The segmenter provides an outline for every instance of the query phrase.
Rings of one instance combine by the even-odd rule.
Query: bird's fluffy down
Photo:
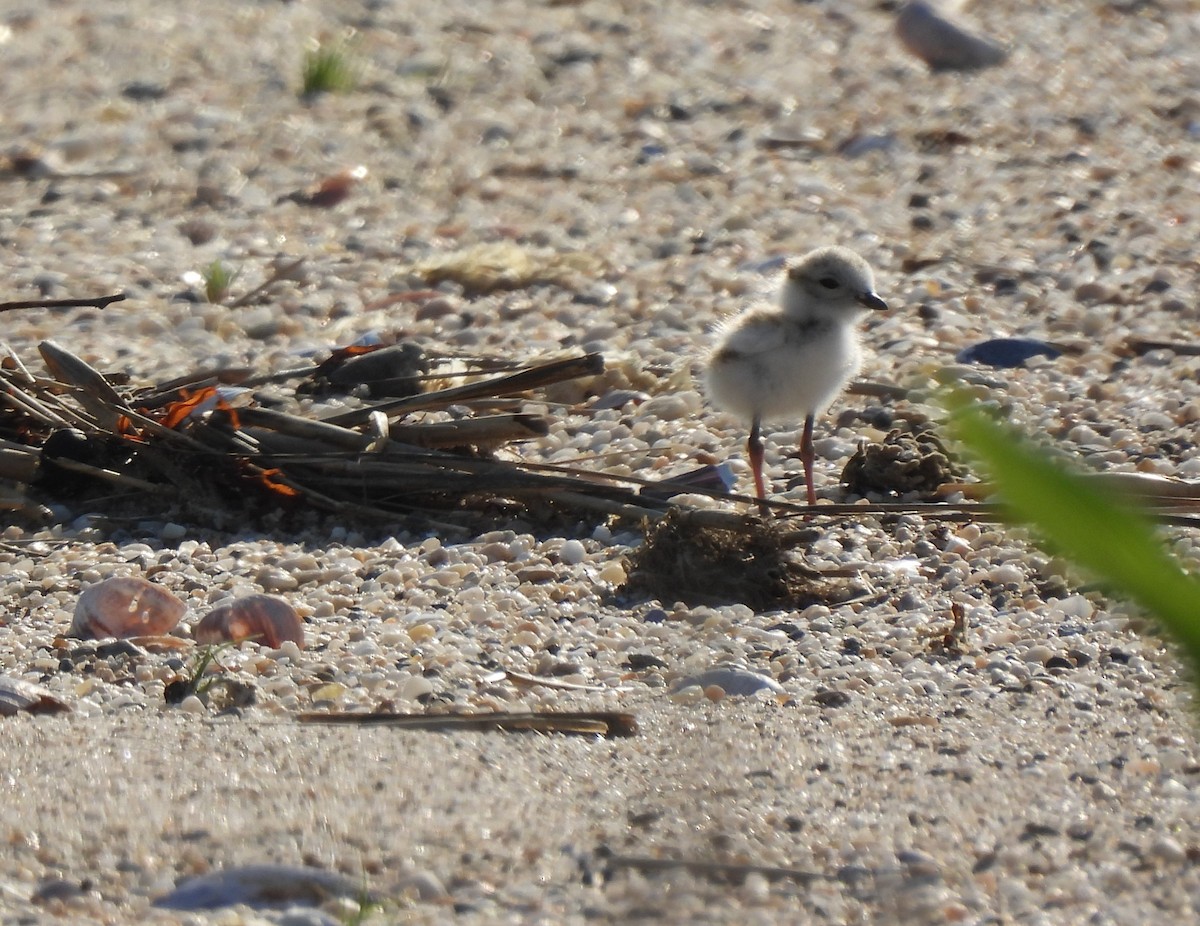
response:
[[[757,417],[764,421],[801,418],[824,411],[860,366],[860,352],[854,324],[869,309],[884,306],[875,292],[872,271],[860,256],[844,248],[832,247],[816,250],[788,264],[778,307],[758,306],[728,321],[718,330],[717,344],[706,360],[706,391],[717,406],[747,419]]]

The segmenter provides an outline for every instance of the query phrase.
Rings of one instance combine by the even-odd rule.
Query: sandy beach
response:
[[[721,320],[776,292],[784,258],[836,243],[864,255],[888,309],[863,320],[860,380],[815,421],[817,508],[785,518],[799,560],[847,589],[804,607],[759,606],[628,587],[647,525],[593,511],[534,506],[395,518],[202,516],[199,498],[165,505],[118,485],[101,505],[6,482],[4,496],[44,507],[44,518],[13,510],[0,533],[0,675],[43,686],[71,710],[0,717],[0,924],[669,923],[1131,924],[1194,921],[1200,907],[1200,759],[1192,687],[1147,618],[1014,528],[992,520],[872,510],[868,504],[926,496],[868,492],[860,514],[820,509],[860,500],[839,479],[859,445],[943,426],[937,391],[949,382],[1084,468],[1200,480],[1197,225],[1200,220],[1200,13],[1190,1],[965,4],[953,16],[1007,49],[1004,61],[979,71],[932,71],[896,38],[897,2],[687,2],[242,2],[93,4],[64,0],[0,9],[4,141],[0,210],[6,301],[127,295],[107,308],[5,311],[1,353],[46,378],[38,344],[51,339],[129,391],[200,369],[291,370],[353,343],[412,341],[433,357],[521,362],[598,352],[605,373],[527,393],[510,409],[546,422],[544,434],[500,448],[498,457],[655,481],[726,462],[740,493],[752,493],[744,419],[715,410],[701,388],[700,363]],[[218,653],[224,676],[253,693],[253,704],[230,711],[166,694],[202,652],[189,631],[212,608],[257,592],[283,597],[302,618],[306,646],[244,643]],[[117,575],[153,580],[187,605],[173,648],[77,639],[67,634],[82,590]],[[487,711],[615,711],[637,719],[632,737],[301,724],[301,712],[382,710],[451,715]],[[766,480],[776,499],[804,504],[799,421],[766,428]],[[316,44],[342,51],[357,71],[353,89],[302,97],[304,54]],[[1012,367],[959,359],[963,351],[1000,336],[1053,347]],[[313,418],[338,414],[362,396],[288,394],[288,407]],[[1186,568],[1198,562],[1197,531],[1175,525],[1162,536]],[[204,291],[216,264],[234,276],[216,303]],[[746,502],[687,496],[694,506],[754,513]],[[431,271],[456,260],[500,283]],[[467,406],[412,416],[426,424],[471,415]],[[278,383],[241,401],[283,402]]]

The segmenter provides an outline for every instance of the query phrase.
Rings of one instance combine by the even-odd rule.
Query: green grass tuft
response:
[[[230,269],[218,259],[213,261],[202,273],[205,286],[205,296],[208,302],[215,304],[221,303],[227,298],[230,289],[240,274],[240,269]]]
[[[234,646],[230,641],[218,644],[204,646],[193,659],[189,674],[185,681],[188,685],[191,693],[203,698],[215,680],[217,676],[205,677],[210,665],[215,665],[219,668],[224,669],[217,657],[220,651]]]
[[[359,67],[344,41],[334,45],[316,44],[305,53],[302,69],[302,96],[311,97],[324,93],[342,93],[352,91],[357,85],[359,77]]]

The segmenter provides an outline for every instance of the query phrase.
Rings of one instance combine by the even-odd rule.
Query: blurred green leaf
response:
[[[218,304],[223,302],[240,273],[240,268],[229,269],[218,258],[206,267],[202,275],[205,283],[205,297],[209,303]]]
[[[306,51],[302,67],[302,96],[311,98],[324,93],[343,93],[352,91],[358,84],[360,67],[350,51],[349,44],[344,41],[332,46],[316,44]]]
[[[1013,430],[996,424],[962,396],[953,396],[949,402],[953,432],[980,459],[999,490],[1004,506],[1016,519],[1028,523],[1059,552],[1094,573],[1115,592],[1133,600],[1153,615],[1183,648],[1194,669],[1200,676],[1200,581],[1185,573],[1164,549],[1149,519],[1135,509],[1129,500],[1112,491],[1100,489],[1060,466]]]

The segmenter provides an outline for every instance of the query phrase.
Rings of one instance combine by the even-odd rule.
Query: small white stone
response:
[[[707,700],[704,689],[699,685],[695,684],[691,684],[670,692],[669,697],[673,702],[683,704],[695,704],[703,702]]]
[[[1022,659],[1027,663],[1033,663],[1039,665],[1044,665],[1054,655],[1055,651],[1050,647],[1044,644],[1040,644],[1028,648],[1022,655]]]
[[[698,410],[702,403],[698,393],[693,391],[667,393],[655,396],[643,404],[638,411],[641,417],[654,418],[664,421],[670,421],[682,419],[689,416]]]
[[[1149,855],[1165,863],[1172,864],[1181,864],[1187,861],[1187,852],[1179,842],[1168,836],[1162,836],[1155,840],[1148,848]]]
[[[279,650],[280,654],[293,662],[296,662],[302,659],[302,651],[297,643],[291,640],[286,640],[281,643]]]
[[[575,539],[571,539],[563,543],[559,550],[558,556],[562,563],[572,566],[580,564],[586,557],[587,553],[586,549],[581,541]]]
[[[424,696],[432,694],[434,690],[433,684],[426,678],[422,676],[409,676],[400,687],[400,697],[404,700],[412,701]]]
[[[1020,567],[1015,564],[1007,563],[996,566],[987,573],[988,580],[1001,585],[1014,584],[1018,584],[1024,580],[1024,574]]]
[[[1110,444],[1108,438],[1102,436],[1097,432],[1091,428],[1085,425],[1077,425],[1071,429],[1067,436],[1067,440],[1077,444],[1088,446],[1097,446],[1106,447]]]

